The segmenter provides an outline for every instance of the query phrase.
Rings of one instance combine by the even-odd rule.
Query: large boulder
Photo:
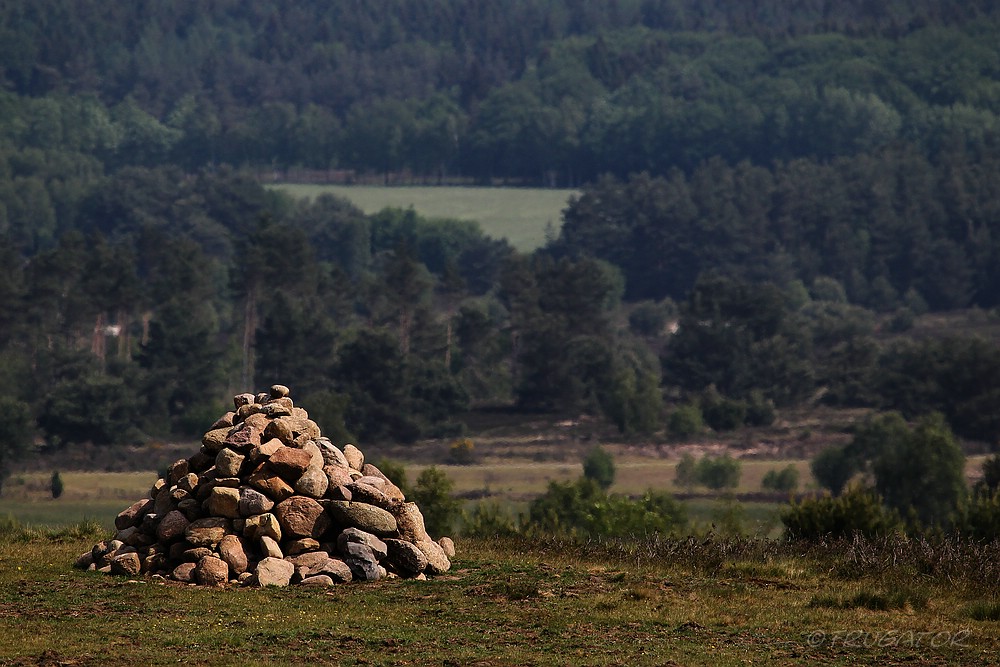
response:
[[[397,530],[397,522],[393,515],[384,509],[367,503],[350,501],[334,501],[329,502],[328,511],[336,523],[350,527],[354,527],[381,537],[385,536],[394,537]]]

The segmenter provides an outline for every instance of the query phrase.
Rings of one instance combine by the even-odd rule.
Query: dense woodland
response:
[[[463,412],[481,407],[601,415],[627,435],[687,431],[680,417],[695,408],[713,429],[770,422],[775,409],[818,402],[901,411],[908,418],[939,411],[961,436],[995,443],[1000,435],[1000,349],[987,340],[892,338],[922,313],[972,307],[990,318],[1000,304],[1000,15],[993,2],[697,2],[685,0],[587,0],[310,2],[165,0],[157,3],[7,0],[0,7],[0,372],[5,388],[0,472],[33,435],[52,449],[76,442],[104,444],[199,434],[224,406],[205,399],[283,381],[335,437],[401,441],[461,433]],[[358,177],[580,186],[560,232],[531,256],[483,235],[476,225],[390,210],[370,216],[331,196],[303,203],[264,188],[251,174],[291,168]]]

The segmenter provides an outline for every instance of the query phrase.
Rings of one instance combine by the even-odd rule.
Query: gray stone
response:
[[[338,551],[344,554],[348,543],[357,543],[367,546],[373,553],[376,559],[381,559],[386,557],[387,553],[387,543],[370,533],[352,527],[343,530],[338,536],[337,541]]]
[[[439,544],[429,539],[419,541],[415,544],[423,553],[427,557],[428,563],[426,570],[429,574],[442,574],[448,571],[451,565],[450,561]]]
[[[375,485],[394,501],[405,501],[404,495],[397,485],[392,482],[382,471],[372,464],[367,463],[362,466],[361,471],[366,478],[373,477],[381,479],[383,482],[382,486]],[[372,483],[363,478],[364,483]]]
[[[362,477],[361,479],[351,482],[345,486],[351,493],[352,501],[368,503],[387,510],[390,508],[393,502],[386,494],[379,489],[369,484],[363,482],[364,479],[374,479]]]
[[[395,539],[385,539],[388,551],[386,562],[400,573],[406,576],[414,576],[424,571],[428,564],[427,558],[417,546],[409,542]]]
[[[428,538],[425,528],[423,516],[416,504],[411,502],[405,503],[398,503],[391,508],[391,512],[397,521],[398,527],[399,538],[414,543]]]
[[[341,525],[348,527],[354,527],[381,537],[394,537],[397,529],[397,522],[393,515],[383,509],[367,503],[342,501],[329,501],[327,509],[334,521]]]
[[[278,542],[269,536],[264,535],[259,538],[260,549],[262,554],[264,557],[283,558],[284,556]]]
[[[115,528],[118,530],[136,526],[140,524],[143,516],[151,510],[154,504],[151,499],[143,499],[134,503],[128,508],[117,515],[115,521]]]
[[[238,477],[245,458],[245,456],[228,448],[223,448],[217,455],[215,461],[215,466],[220,477]]]
[[[190,523],[186,516],[181,512],[177,510],[172,510],[162,517],[156,529],[156,534],[159,542],[166,543],[179,538],[183,536]]]
[[[259,562],[255,570],[256,581],[258,585],[262,587],[271,586],[285,586],[289,585],[291,578],[294,573],[295,569],[293,564],[282,559],[270,557],[266,557]]]
[[[196,563],[202,559],[213,554],[214,553],[212,549],[207,547],[193,547],[185,550],[181,553],[179,559],[183,561]]]
[[[313,587],[330,587],[334,585],[333,579],[327,575],[319,574],[321,575],[315,575],[302,579],[299,585]]]
[[[450,537],[444,536],[438,540],[438,542],[445,554],[449,559],[453,559],[456,554],[455,546],[453,541]]]
[[[275,502],[262,492],[250,487],[242,487],[240,490],[240,496],[238,506],[240,515],[244,517],[248,517],[265,513],[270,511],[274,506]]]
[[[190,523],[184,533],[187,541],[196,546],[214,548],[226,534],[231,533],[231,524],[228,519],[221,517],[207,517]]]
[[[322,498],[327,492],[329,485],[329,480],[322,468],[309,467],[302,475],[294,485],[295,491],[300,494],[314,498]]]
[[[316,442],[324,459],[324,465],[331,465],[344,468],[348,468],[349,464],[342,451],[326,438],[321,437]]]

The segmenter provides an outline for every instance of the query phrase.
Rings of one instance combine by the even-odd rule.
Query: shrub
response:
[[[697,463],[696,476],[699,482],[709,488],[717,490],[725,488],[734,488],[738,486],[741,475],[741,465],[739,461],[726,454],[721,457],[713,458],[706,455]]]
[[[64,490],[64,484],[58,471],[53,471],[50,482],[51,495],[53,499],[59,498],[62,494]]]
[[[835,496],[840,495],[847,483],[858,470],[858,464],[855,458],[843,447],[834,446],[822,450],[810,463],[812,474],[822,487],[827,489]]]
[[[460,514],[460,502],[452,496],[453,484],[446,474],[435,467],[431,466],[421,472],[417,479],[412,495],[413,499],[418,505],[423,515],[426,529],[429,534],[434,537],[439,537],[450,534],[454,523]]]
[[[826,497],[804,499],[798,503],[794,503],[780,516],[785,528],[785,536],[790,539],[816,540],[851,536],[857,533],[870,538],[887,535],[901,530],[902,523],[897,512],[884,507],[878,497],[866,490],[854,489],[836,498]]]
[[[669,435],[676,439],[685,439],[693,437],[701,433],[704,429],[704,425],[701,411],[697,405],[685,405],[679,407],[671,413],[667,426]]]
[[[608,496],[593,479],[581,478],[571,482],[551,482],[546,493],[534,500],[529,508],[530,530],[539,532],[591,538],[598,537],[624,537],[657,533],[674,533],[686,524],[686,516],[683,506],[667,494],[648,491],[641,498],[634,500],[620,496]]]
[[[473,441],[467,437],[453,441],[449,446],[449,451],[448,458],[449,462],[459,465],[467,465],[472,464],[475,460],[475,447]]]
[[[751,394],[749,400],[746,405],[746,411],[744,423],[750,426],[769,426],[773,424],[776,418],[776,413],[773,401],[766,399],[760,390],[754,390]]]
[[[742,401],[727,398],[712,392],[708,392],[702,402],[702,413],[705,423],[716,431],[728,431],[736,429],[743,425],[747,416],[747,404]]]
[[[689,453],[685,453],[675,468],[675,474],[674,481],[676,485],[685,487],[689,489],[693,488],[698,483],[697,470],[697,464],[693,456]]]
[[[508,537],[520,534],[520,527],[518,522],[504,511],[496,501],[491,502],[481,502],[477,504],[471,513],[463,515],[463,535],[475,537]]]
[[[604,490],[609,489],[614,481],[616,472],[612,455],[599,446],[595,446],[589,453],[583,463],[583,474],[585,478],[592,480],[598,484]]]
[[[780,492],[792,492],[797,488],[799,479],[799,472],[793,465],[789,465],[780,471],[773,469],[768,471],[761,482],[764,489]]]
[[[991,493],[985,491],[976,494],[972,500],[963,510],[958,524],[962,532],[974,539],[989,542],[1000,538],[1000,491],[995,491]]]

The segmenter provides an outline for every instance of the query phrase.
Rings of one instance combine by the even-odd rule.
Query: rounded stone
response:
[[[370,504],[360,502],[332,500],[328,504],[328,512],[338,524],[355,527],[378,536],[395,536],[397,528],[397,521],[388,511]]]
[[[210,586],[221,586],[227,584],[229,577],[229,566],[225,561],[218,557],[214,556],[207,556],[198,561],[194,572],[196,581],[201,585]]]

